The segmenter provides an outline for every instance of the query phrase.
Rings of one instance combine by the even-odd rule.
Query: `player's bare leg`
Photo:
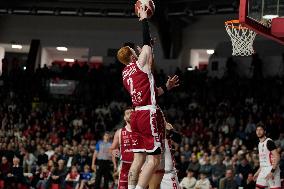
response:
[[[142,170],[139,176],[139,180],[137,186],[138,186],[142,189],[145,189],[148,185],[150,180],[153,175],[154,172],[159,165],[160,163],[160,159],[161,155],[148,155],[147,158],[148,158],[144,165]]]
[[[154,173],[151,178],[149,184],[149,189],[160,189],[160,185],[163,178],[164,173]]]
[[[129,171],[128,178],[128,189],[135,189],[136,184],[137,186],[140,171],[146,159],[146,153],[134,153],[134,159]]]

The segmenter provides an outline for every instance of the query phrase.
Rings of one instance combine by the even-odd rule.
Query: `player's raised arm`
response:
[[[147,14],[145,10],[142,8],[141,7],[140,14],[140,20],[142,24],[143,42],[143,46],[141,50],[141,52],[138,58],[138,62],[141,67],[143,68],[147,66],[148,70],[149,69],[151,68],[151,64],[153,60],[153,57],[151,45],[151,38],[150,33],[149,26],[147,18]]]

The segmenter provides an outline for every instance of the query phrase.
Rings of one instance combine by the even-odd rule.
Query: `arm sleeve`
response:
[[[150,46],[151,44],[151,39],[150,35],[149,26],[147,19],[143,19],[142,22],[143,39],[143,45],[147,45]]]
[[[267,147],[269,151],[272,151],[276,149],[276,145],[275,144],[272,140],[268,140],[267,143]]]

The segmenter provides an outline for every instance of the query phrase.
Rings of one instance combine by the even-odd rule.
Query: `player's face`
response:
[[[130,123],[130,118],[132,110],[128,109],[127,111],[126,109],[124,116],[124,120],[128,123]]]
[[[263,138],[265,136],[265,132],[263,128],[261,127],[257,127],[256,130],[256,134],[258,138]]]

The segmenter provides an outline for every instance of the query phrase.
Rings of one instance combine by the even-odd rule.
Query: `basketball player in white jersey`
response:
[[[260,141],[258,145],[259,155],[260,166],[259,170],[255,173],[254,178],[257,178],[256,185],[256,189],[262,189],[266,188],[273,189],[281,189],[280,172],[279,164],[280,156],[276,149],[275,143],[274,143],[272,139],[266,137],[264,124],[260,123],[258,123],[256,127],[256,134]]]
[[[171,151],[171,145],[172,141],[178,143],[182,142],[181,141],[181,135],[176,132],[175,132],[173,127],[170,123],[166,122],[166,131],[165,148],[162,157],[160,165],[156,172],[153,175],[151,180],[150,181],[149,185],[149,189],[180,189],[178,180],[177,173],[175,166],[175,161],[173,155]]]

